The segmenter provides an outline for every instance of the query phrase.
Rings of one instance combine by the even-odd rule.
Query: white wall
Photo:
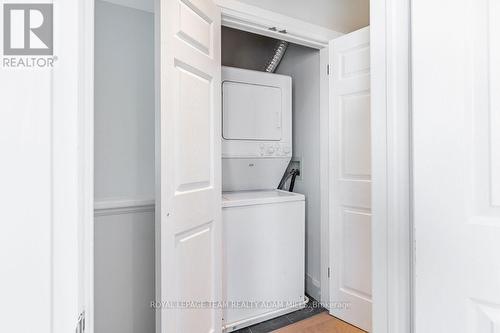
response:
[[[154,258],[154,186],[154,13],[97,0],[95,15],[95,197],[97,209],[95,223],[95,333],[111,333],[154,332],[155,319],[154,312],[149,306],[155,295],[154,284],[155,263]],[[137,208],[137,200],[143,206]]]
[[[301,175],[296,181],[294,191],[305,195],[306,199],[306,288],[307,293],[320,301],[320,283],[321,279],[320,270],[321,265],[320,256],[321,239],[320,200],[320,75],[320,62],[319,51],[298,45],[289,45],[285,55],[276,72],[282,74],[291,75],[293,79],[293,156],[301,159]]]
[[[332,30],[347,33],[369,25],[369,0],[311,0],[307,1],[301,0],[239,0],[239,1],[265,9],[296,18],[311,23],[326,27]]]

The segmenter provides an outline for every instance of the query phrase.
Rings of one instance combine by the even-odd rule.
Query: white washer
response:
[[[305,257],[305,197],[301,194],[275,190],[224,192],[222,216],[223,226],[224,252],[223,264],[224,268],[223,281],[225,298],[230,306],[224,310],[225,331],[229,332],[291,312],[304,307],[306,300],[304,295]]]

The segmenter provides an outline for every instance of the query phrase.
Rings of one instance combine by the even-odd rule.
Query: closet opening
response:
[[[225,328],[228,332],[299,310],[309,301],[321,300],[321,247],[320,112],[320,50],[244,31],[223,26],[221,34],[222,51],[222,192],[223,258],[223,293],[230,306],[223,313]],[[231,304],[246,301],[285,303],[268,308],[257,306],[251,309],[232,308]]]

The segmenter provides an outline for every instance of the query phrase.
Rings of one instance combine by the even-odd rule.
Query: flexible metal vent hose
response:
[[[274,73],[280,62],[283,56],[286,51],[288,44],[289,43],[283,40],[279,40],[277,44],[276,48],[275,48],[273,57],[269,60],[267,64],[266,63],[265,71],[270,73]]]

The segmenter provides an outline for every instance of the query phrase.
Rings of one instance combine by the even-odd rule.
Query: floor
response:
[[[323,312],[310,318],[274,331],[274,333],[365,333],[365,332],[336,318],[331,316],[327,312]]]
[[[319,302],[310,297],[310,300],[304,309],[264,322],[236,331],[233,333],[268,333],[270,332],[289,333],[364,333],[365,332],[342,321],[328,315],[327,310],[321,306]]]

